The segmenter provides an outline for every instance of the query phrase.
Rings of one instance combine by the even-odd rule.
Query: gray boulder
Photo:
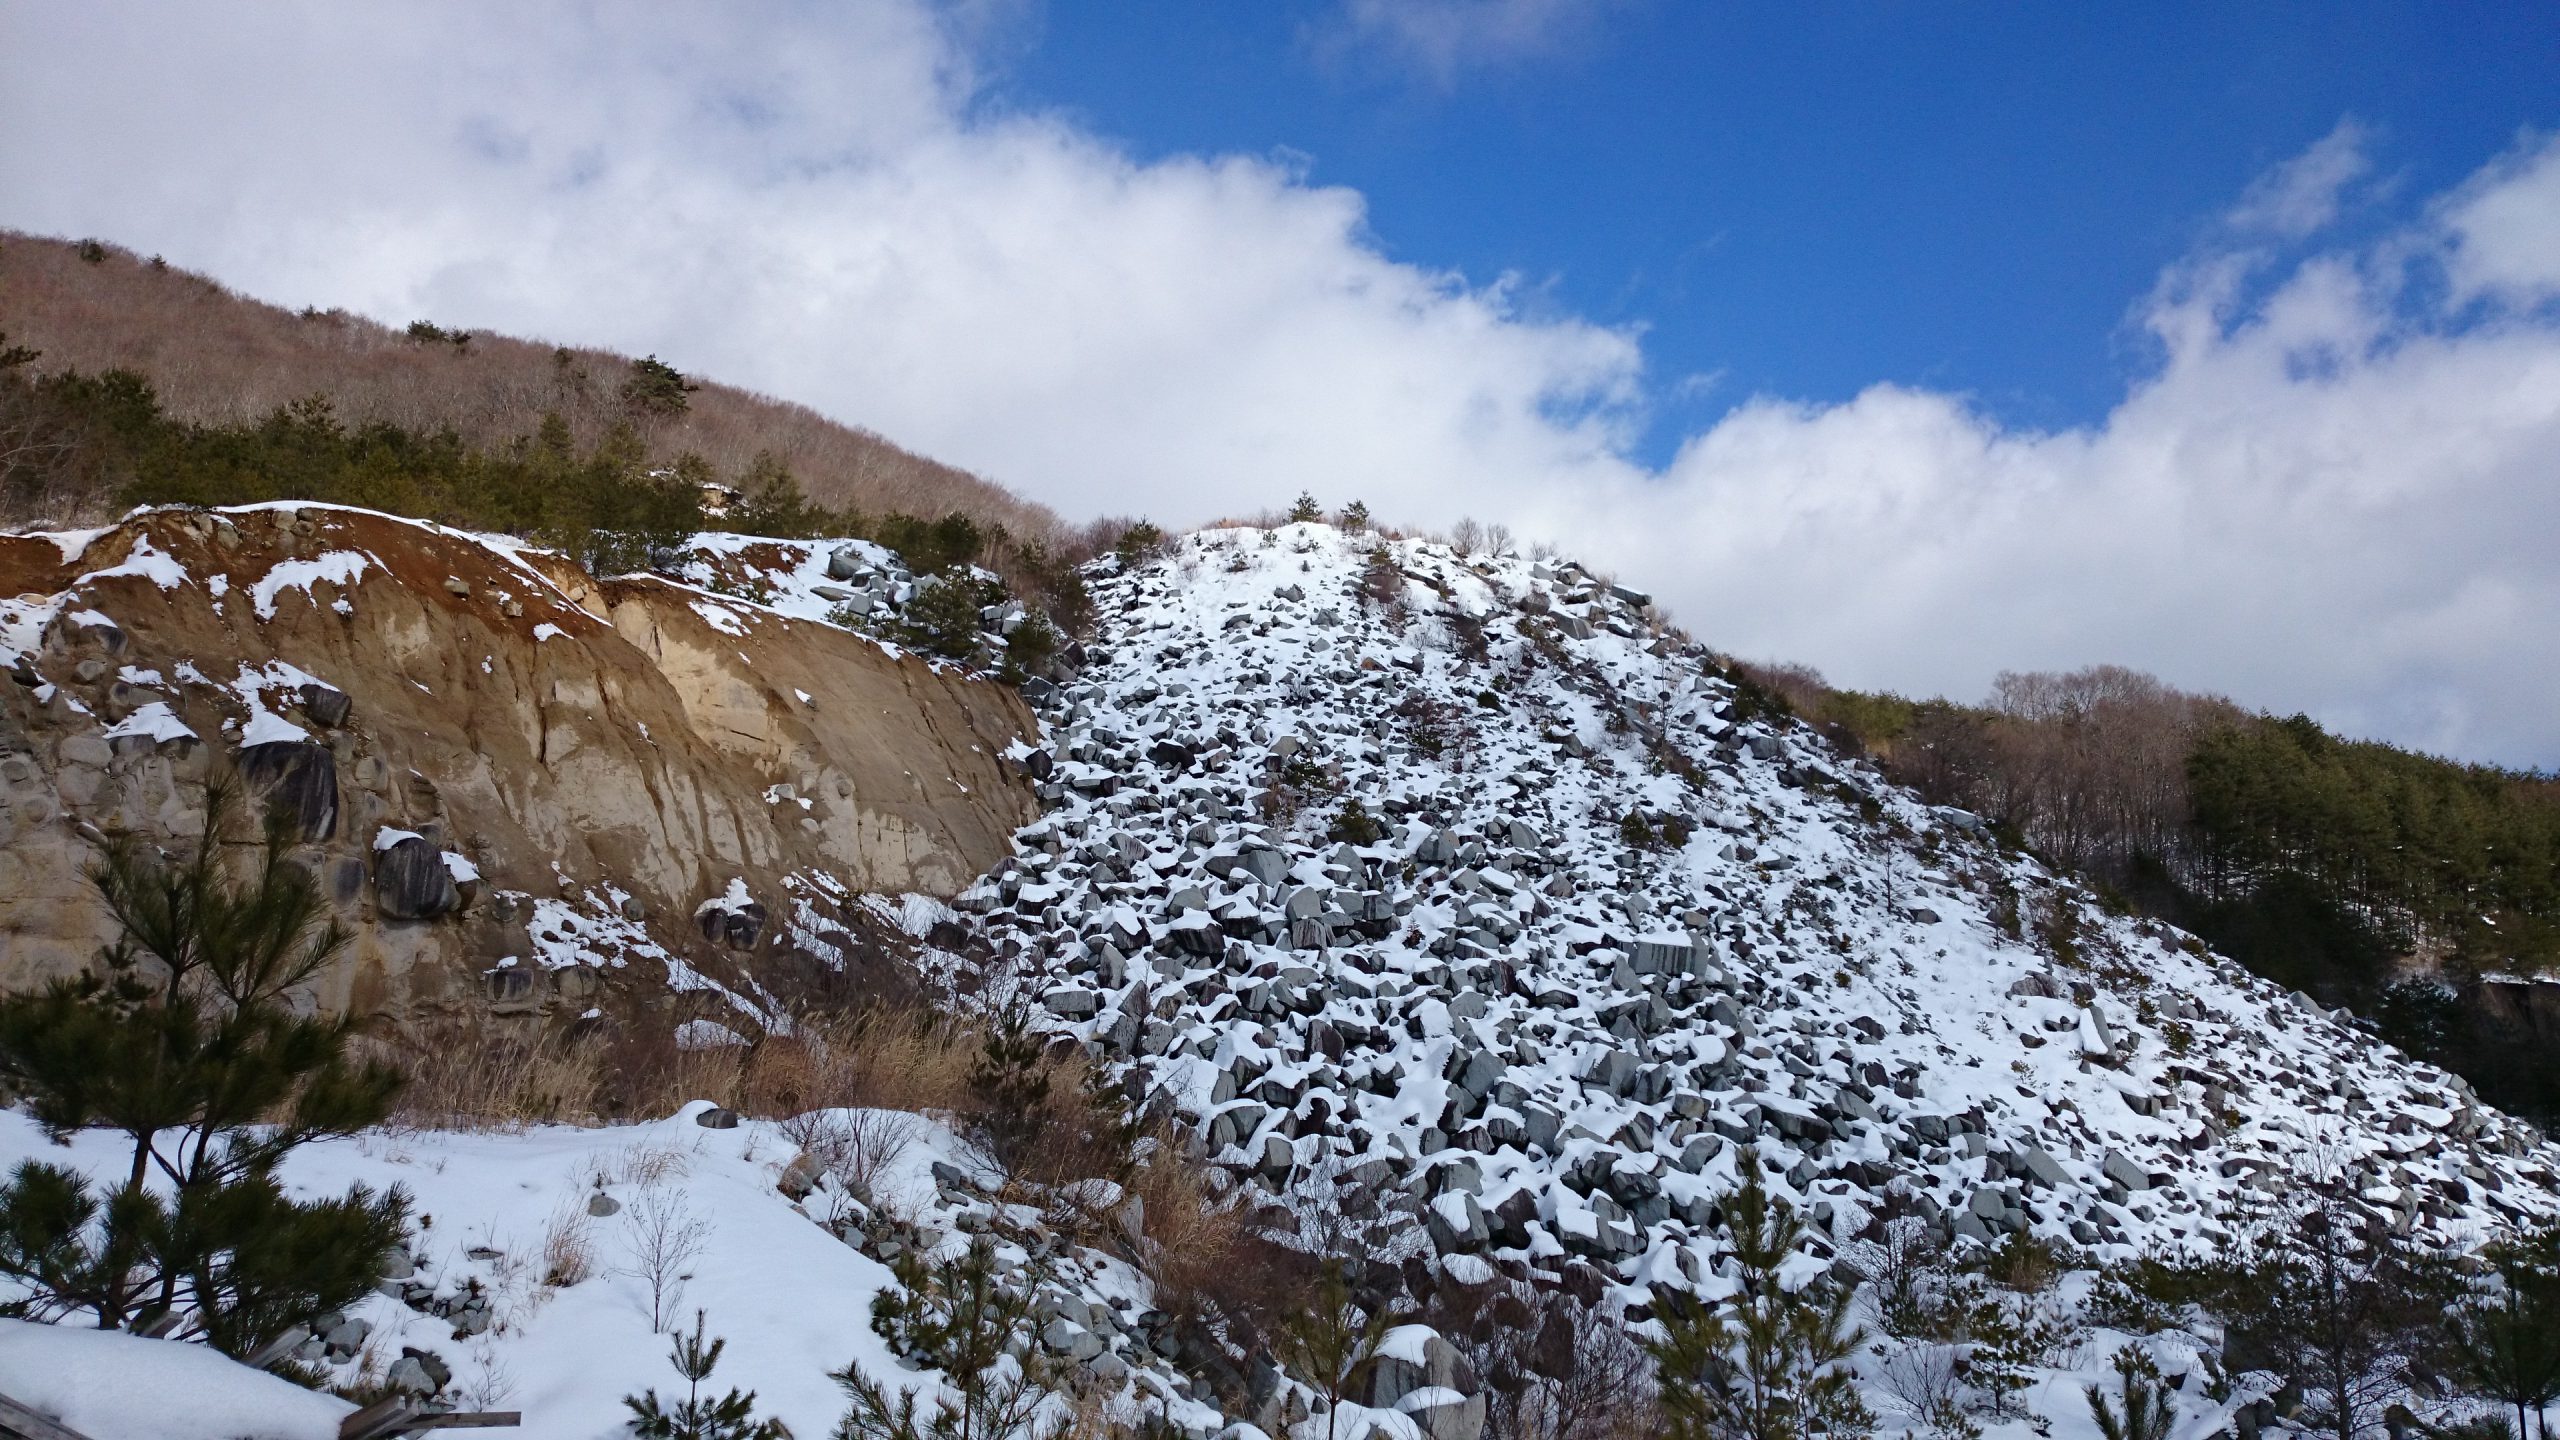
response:
[[[286,816],[292,835],[305,842],[325,841],[336,836],[339,805],[335,756],[328,746],[315,741],[282,740],[244,746],[239,755],[239,770],[244,781],[262,796],[269,814]]]
[[[375,881],[377,910],[386,918],[404,920],[429,920],[453,913],[462,906],[462,897],[438,847],[422,836],[408,835],[375,852]]]

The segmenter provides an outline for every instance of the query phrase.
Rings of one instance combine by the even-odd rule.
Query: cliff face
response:
[[[357,510],[283,506],[222,512],[147,512],[99,533],[1,538],[0,644],[13,683],[0,686],[0,984],[22,985],[84,965],[109,932],[82,872],[101,833],[169,839],[201,830],[201,783],[218,765],[235,767],[267,807],[291,813],[308,863],[358,937],[318,989],[317,1002],[405,1019],[476,1004],[521,1011],[587,1003],[627,966],[756,1003],[758,958],[794,946],[824,954],[864,892],[951,894],[1000,858],[1037,807],[998,757],[1032,726],[1018,695],[822,623],[647,577],[596,581],[563,560],[493,540]]]

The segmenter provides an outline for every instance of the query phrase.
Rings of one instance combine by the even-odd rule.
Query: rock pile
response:
[[[1822,1251],[1913,1213],[1954,1242],[2028,1232],[2109,1256],[2209,1239],[2232,1209],[2282,1193],[2305,1166],[2344,1167],[2397,1226],[2447,1235],[2555,1211],[2555,1149],[2529,1127],[2479,1105],[2461,1080],[2382,1047],[2341,1015],[2255,980],[2168,928],[2107,914],[2073,885],[1995,844],[1973,817],[1927,808],[1799,726],[1760,712],[1707,652],[1655,627],[1643,600],[1577,567],[1297,526],[1196,533],[1166,561],[1090,577],[1101,625],[1079,678],[1042,694],[1044,738],[1009,753],[1049,807],[1007,861],[957,901],[1019,966],[1059,1026],[1117,1065],[1270,1208],[1540,1272],[1598,1266],[1632,1303],[1658,1284],[1720,1292],[1717,1199],[1747,1148],[1820,1224]]]

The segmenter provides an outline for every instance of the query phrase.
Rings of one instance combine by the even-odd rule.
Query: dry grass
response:
[[[705,1100],[730,1108],[740,1107],[751,1047],[726,1045],[687,1049],[676,1046],[670,1036],[654,1036],[647,1040],[615,1046],[617,1079],[616,1109],[627,1118],[654,1118],[669,1115],[692,1101]]]
[[[1247,1208],[1211,1192],[1205,1166],[1185,1159],[1178,1148],[1160,1135],[1127,1187],[1143,1206],[1143,1266],[1157,1286],[1157,1305],[1176,1314],[1199,1314],[1230,1298],[1239,1264],[1255,1247],[1252,1218]]]
[[[796,1028],[806,1061],[774,1060],[772,1070],[783,1073],[802,1064],[828,1083],[792,1109],[855,1107],[955,1115],[970,1105],[969,1074],[978,1052],[979,1038],[974,1029],[924,1010],[880,1007],[853,1016],[804,1019]],[[786,1113],[783,1106],[772,1103],[764,1113]],[[779,1092],[758,1099],[781,1100]]]
[[[605,1093],[604,1046],[593,1038],[517,1029],[482,1020],[431,1025],[420,1032],[412,1044],[391,1049],[390,1057],[406,1075],[394,1123],[422,1129],[510,1129],[545,1123],[595,1124]]]
[[[407,1077],[394,1123],[418,1129],[507,1129],[545,1123],[600,1124],[609,1118],[667,1116],[691,1101],[708,1100],[760,1118],[784,1119],[813,1110],[859,1108],[962,1114],[971,1106],[969,1075],[979,1050],[975,1030],[918,1006],[879,1007],[861,1013],[803,1017],[790,1034],[767,1037],[749,1045],[682,1048],[662,1025],[629,1026],[608,1038],[480,1019],[431,1023],[403,1042],[372,1042]],[[1080,1070],[1061,1080],[1061,1090],[1075,1090]]]
[[[170,414],[194,422],[251,422],[306,396],[323,395],[350,422],[384,421],[428,432],[451,426],[475,446],[499,445],[533,430],[546,411],[560,413],[586,447],[627,414],[616,393],[632,357],[478,333],[464,346],[413,340],[401,330],[336,310],[295,312],[237,295],[204,276],[161,266],[111,245],[100,263],[84,263],[72,243],[0,230],[0,331],[42,352],[37,371],[130,369],[149,377]],[[761,451],[789,464],[811,498],[827,505],[934,517],[954,512],[1028,536],[1055,532],[1055,514],[968,472],[911,453],[867,430],[835,423],[808,407],[697,378],[700,387],[681,416],[643,422],[643,437],[655,459],[693,451],[727,474],[741,473]]]
[[[574,1196],[560,1204],[548,1222],[541,1251],[542,1284],[560,1288],[572,1287],[595,1275],[597,1269],[592,1224],[584,1196]]]

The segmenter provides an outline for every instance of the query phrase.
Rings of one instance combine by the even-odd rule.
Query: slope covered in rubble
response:
[[[2403,1229],[2457,1243],[2555,1209],[2553,1145],[2474,1100],[2460,1079],[2381,1046],[2344,1016],[2257,980],[2168,927],[2109,914],[2078,887],[1996,844],[1972,816],[1927,808],[1781,716],[1627,592],[1573,566],[1297,525],[1198,532],[1159,559],[1094,579],[1100,630],[1079,680],[1041,694],[1046,747],[1019,753],[1052,809],[1020,835],[1019,855],[960,899],[1035,981],[1057,1023],[1121,1063],[1158,1110],[1179,1113],[1232,1175],[1346,1222],[1375,1243],[1554,1267],[1593,1262],[1639,1300],[1654,1283],[1721,1291],[1715,1206],[1749,1147],[1838,1244],[1911,1213],[1949,1239],[2031,1232],[2103,1260],[2212,1240],[2229,1215],[2336,1172]]]

